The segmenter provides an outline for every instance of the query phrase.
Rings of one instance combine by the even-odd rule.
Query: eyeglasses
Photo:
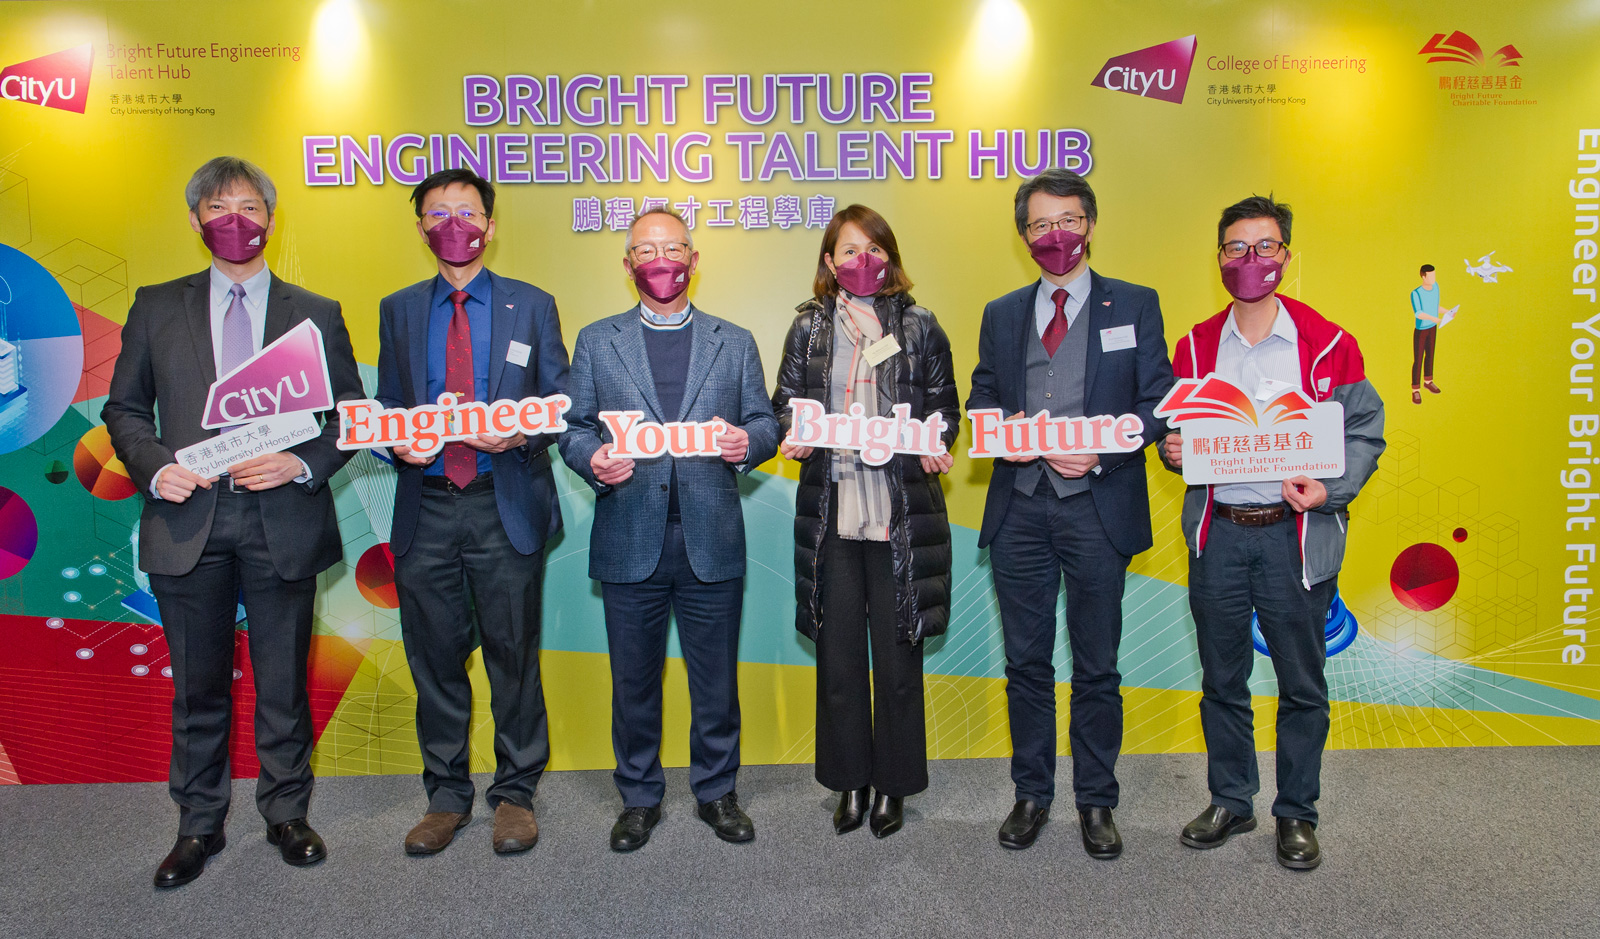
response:
[[[1052,230],[1057,229],[1073,232],[1080,231],[1087,217],[1083,215],[1074,215],[1069,213],[1054,219],[1041,219],[1028,223],[1026,230],[1034,236],[1040,236]]]
[[[1242,240],[1230,241],[1221,246],[1221,251],[1225,257],[1231,259],[1243,258],[1253,250],[1258,257],[1273,257],[1285,246],[1285,242],[1269,239],[1263,239],[1254,243],[1248,243]]]
[[[487,220],[487,214],[470,209],[460,209],[455,211],[439,210],[428,210],[424,215],[440,222],[444,221],[453,215],[471,223],[477,223],[480,219]]]
[[[662,245],[642,244],[633,246],[629,252],[637,264],[649,263],[659,257],[664,257],[672,261],[683,261],[692,253],[692,249],[689,245],[682,243],[667,243]]]

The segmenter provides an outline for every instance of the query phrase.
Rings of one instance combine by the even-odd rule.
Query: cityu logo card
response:
[[[8,66],[0,71],[0,98],[54,108],[82,114],[86,109],[93,56],[93,44],[86,44]]]
[[[311,320],[305,320],[214,383],[209,390],[202,426],[207,429],[228,427],[282,413],[329,410],[334,404],[321,332]]]
[[[1314,403],[1295,387],[1284,390],[1268,382],[1253,397],[1229,381],[1211,375],[1201,379],[1180,379],[1153,412],[1183,435],[1183,480],[1192,485],[1276,481],[1300,475],[1317,479],[1342,476],[1345,462],[1344,410],[1338,402]]]
[[[1182,103],[1197,48],[1197,36],[1191,36],[1109,58],[1090,85],[1174,103]]]

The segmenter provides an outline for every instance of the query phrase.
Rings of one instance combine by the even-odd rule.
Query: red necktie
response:
[[[455,308],[447,333],[445,390],[459,395],[461,400],[476,400],[470,323],[463,304],[469,296],[468,292],[457,290],[448,295]],[[443,470],[446,477],[459,488],[464,488],[477,476],[477,451],[463,443],[453,442],[443,448]]]
[[[1067,334],[1069,326],[1064,310],[1068,297],[1068,291],[1063,288],[1057,288],[1052,295],[1056,310],[1054,316],[1046,328],[1041,338],[1047,354],[1052,357]]]

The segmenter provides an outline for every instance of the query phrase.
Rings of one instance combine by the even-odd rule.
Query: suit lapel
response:
[[[192,277],[185,292],[185,307],[194,349],[204,383],[208,387],[216,381],[217,377],[210,322],[210,274],[209,269]]]
[[[500,398],[500,387],[509,353],[509,345],[512,338],[524,334],[523,321],[527,311],[514,302],[509,292],[504,289],[501,279],[490,273],[491,294],[491,330],[488,397],[491,401]]]
[[[1026,376],[1030,342],[1034,339],[1032,324],[1038,286],[1037,281],[1030,289],[1023,291],[1021,301],[1013,310],[1012,327],[1015,332],[1011,340],[1016,366],[1007,370],[1006,382],[1011,386],[1010,400],[1018,401],[1018,410],[1026,410]]]
[[[680,414],[676,416],[676,420],[685,420],[699,391],[706,379],[724,341],[715,323],[707,317],[693,327],[693,339]],[[739,421],[739,415],[723,416],[733,422]]]
[[[616,332],[612,338],[613,346],[619,357],[621,368],[636,384],[656,421],[664,421],[661,406],[657,396],[643,336],[643,327],[636,313],[616,325]]]
[[[407,299],[405,306],[406,330],[409,346],[401,360],[409,363],[412,377],[412,406],[430,403],[427,399],[428,349],[428,331],[433,290],[433,280],[424,281]]]
[[[270,279],[262,348],[283,336],[293,322],[295,307],[288,284],[269,272]]]
[[[1091,270],[1091,290],[1086,302],[1086,309],[1080,312],[1079,320],[1086,323],[1091,331],[1087,339],[1088,344],[1086,360],[1084,393],[1085,413],[1091,413],[1088,404],[1093,391],[1098,365],[1102,352],[1100,341],[1100,331],[1108,326],[1115,308],[1110,304],[1111,295],[1102,278]]]

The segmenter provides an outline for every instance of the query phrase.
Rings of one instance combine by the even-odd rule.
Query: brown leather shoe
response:
[[[500,854],[518,853],[530,849],[536,844],[538,837],[538,827],[533,811],[529,808],[510,802],[501,802],[495,807],[492,842],[494,852]]]
[[[471,820],[471,813],[429,812],[422,819],[406,836],[404,844],[405,852],[411,855],[431,855],[441,851],[450,844],[456,831],[466,826]]]

